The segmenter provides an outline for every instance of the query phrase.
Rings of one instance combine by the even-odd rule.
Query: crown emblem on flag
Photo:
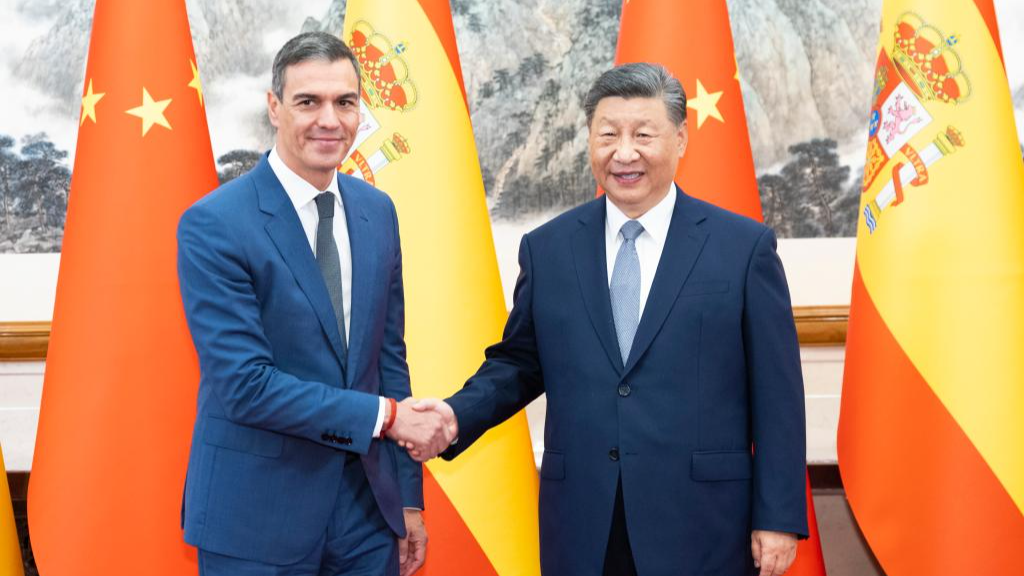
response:
[[[898,19],[894,35],[893,60],[896,69],[916,95],[925,101],[932,100],[957,104],[966,100],[971,94],[970,80],[963,70],[961,58],[955,47],[959,39],[954,35],[946,35],[913,12],[907,12]]]
[[[404,42],[393,43],[366,21],[359,21],[354,26],[350,35],[349,44],[360,65],[363,97],[369,107],[377,109],[387,109],[402,112],[410,110],[415,106],[418,94],[415,85],[410,77],[408,65],[402,55],[408,48]]]

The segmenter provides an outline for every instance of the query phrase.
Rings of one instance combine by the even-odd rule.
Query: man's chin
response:
[[[307,149],[307,157],[311,163],[321,167],[331,165],[338,166],[348,153],[348,147],[340,146],[333,146],[331,147],[325,147],[317,149]]]
[[[331,155],[322,157],[318,159],[318,167],[324,171],[336,169],[339,167],[345,156],[344,153],[340,155]]]
[[[632,202],[645,197],[648,195],[649,187],[636,185],[623,185],[617,182],[609,182],[604,188],[605,192],[614,198],[619,200]]]

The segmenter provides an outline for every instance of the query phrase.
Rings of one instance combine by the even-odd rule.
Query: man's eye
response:
[[[305,100],[300,100],[297,104],[302,107],[307,107],[312,105],[313,104],[313,100],[309,99],[303,99]]]

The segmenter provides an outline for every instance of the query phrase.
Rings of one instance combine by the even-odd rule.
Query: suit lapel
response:
[[[623,367],[613,321],[608,284],[605,238],[605,199],[602,198],[591,202],[580,218],[581,227],[575,232],[572,242],[573,255],[584,303],[593,326],[606,353],[617,372],[621,374]]]
[[[644,310],[643,315],[640,320],[625,370],[626,375],[635,366],[638,360],[646,351],[664,323],[683,286],[703,248],[708,235],[698,225],[704,218],[698,206],[677,187],[677,197],[664,247]]]
[[[343,183],[339,176],[339,186],[344,206],[350,244],[352,265],[350,330],[348,336],[348,353],[350,366],[356,365],[367,340],[367,330],[374,294],[378,294],[380,289],[376,285],[379,244],[368,218],[350,190]],[[346,376],[350,387],[354,383],[355,370],[349,370]]]
[[[308,299],[343,369],[345,368],[345,357],[342,353],[341,342],[336,319],[324,281],[297,214],[286,193],[264,157],[256,167],[254,175],[260,209],[269,216],[265,229],[301,289]]]

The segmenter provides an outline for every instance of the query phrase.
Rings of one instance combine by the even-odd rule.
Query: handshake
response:
[[[400,446],[406,449],[414,460],[421,462],[432,459],[442,452],[454,441],[458,434],[458,424],[452,408],[442,400],[434,399],[426,399],[418,400],[411,397],[392,405],[396,411],[395,415],[390,414],[391,406],[388,406],[384,422],[393,422],[385,431],[385,436],[393,440]]]

